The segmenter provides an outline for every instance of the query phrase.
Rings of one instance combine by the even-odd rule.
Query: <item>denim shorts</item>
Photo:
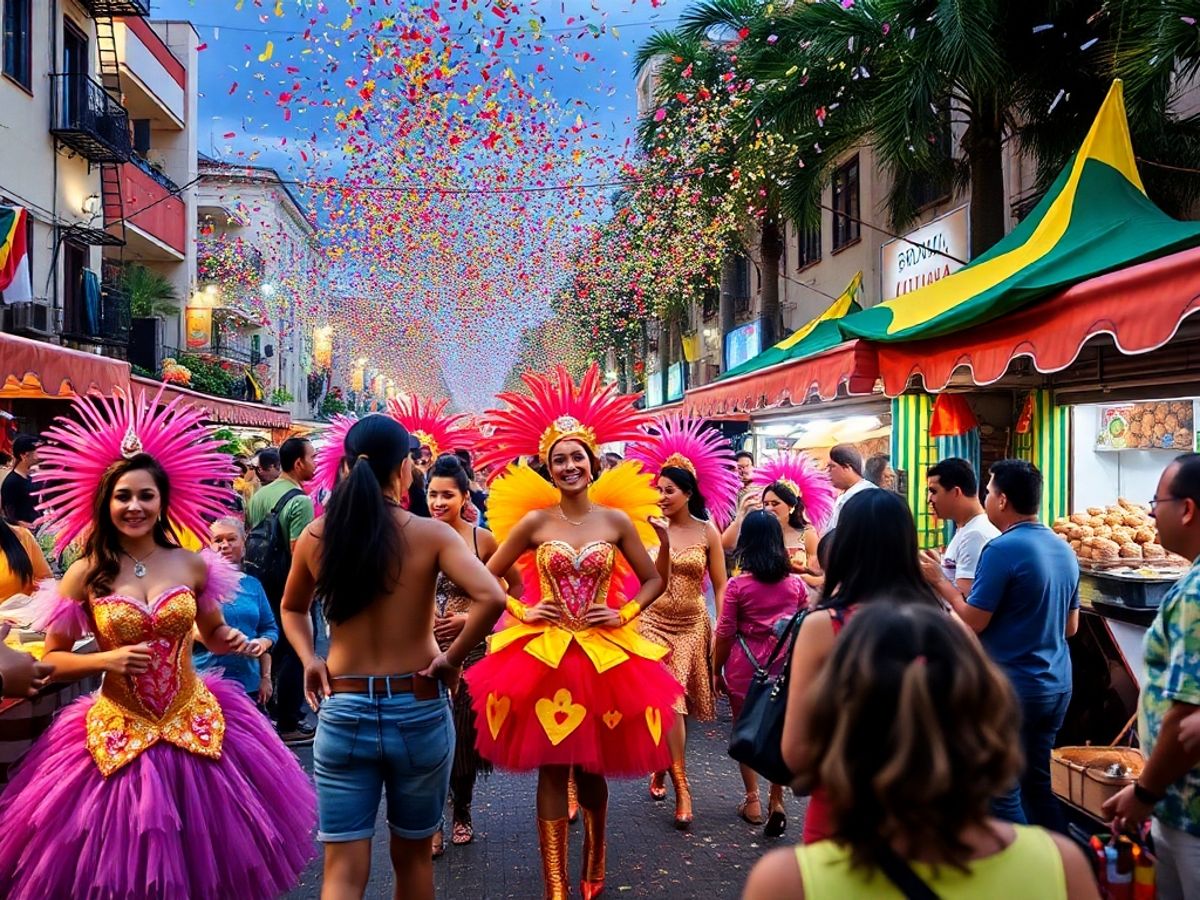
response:
[[[324,700],[319,711],[313,752],[319,816],[318,841],[345,842],[373,837],[382,790],[386,789],[387,819],[391,832],[400,839],[425,839],[441,828],[456,740],[446,687],[440,686],[438,699],[418,700],[411,693],[378,695],[338,693]]]

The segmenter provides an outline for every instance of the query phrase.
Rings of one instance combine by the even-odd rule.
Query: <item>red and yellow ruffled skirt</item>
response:
[[[661,660],[668,650],[639,636],[635,624],[571,632],[557,625],[520,623],[492,635],[488,654],[466,673],[477,721],[477,749],[481,755],[503,769],[526,771],[549,765],[571,765],[596,774],[634,777],[668,768],[672,758],[666,742],[675,717],[672,710],[683,690]]]

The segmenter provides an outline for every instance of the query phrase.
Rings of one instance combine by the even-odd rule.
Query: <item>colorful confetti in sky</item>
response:
[[[513,366],[550,365],[572,352],[564,329],[550,328],[554,297],[570,285],[626,174],[637,144],[633,60],[639,40],[677,20],[662,0],[204,0],[163,0],[154,4],[152,18],[190,19],[200,34],[200,146],[203,153],[226,164],[274,167],[310,213],[318,232],[316,265],[281,279],[298,310],[297,328],[332,326],[344,358],[367,358],[369,369],[394,380],[397,389],[448,397],[459,410],[482,410],[510,378]]]

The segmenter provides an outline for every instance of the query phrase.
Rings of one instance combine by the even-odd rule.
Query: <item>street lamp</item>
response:
[[[275,292],[276,289],[274,283],[267,282],[262,284],[260,288],[261,292],[264,296],[272,296]]]

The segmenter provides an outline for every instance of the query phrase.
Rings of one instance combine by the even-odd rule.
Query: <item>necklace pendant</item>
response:
[[[135,562],[133,569],[134,577],[140,578],[144,578],[147,571],[145,565],[141,562]]]

